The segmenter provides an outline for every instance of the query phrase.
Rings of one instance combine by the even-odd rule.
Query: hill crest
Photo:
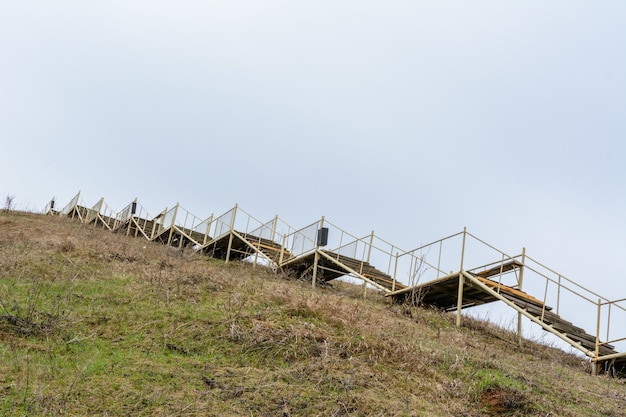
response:
[[[582,359],[530,341],[519,351],[513,333],[469,319],[462,328],[456,328],[451,315],[405,305],[390,306],[376,292],[362,300],[361,287],[340,283],[322,290],[244,263],[229,263],[203,257],[193,251],[168,247],[99,230],[67,219],[23,213],[1,213],[0,218],[0,318],[3,388],[0,410],[19,414],[116,415],[430,415],[434,416],[539,415],[625,415],[626,388],[619,380],[587,375]]]

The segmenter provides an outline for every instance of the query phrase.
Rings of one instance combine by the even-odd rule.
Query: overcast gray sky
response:
[[[558,271],[607,296],[625,297],[626,209],[626,4],[623,0],[451,1],[324,1],[84,1],[0,0],[0,199],[12,194],[21,206],[41,210],[53,195],[64,205],[79,189],[87,206],[102,198],[116,211],[136,197],[152,215],[177,202],[200,217],[223,213],[237,203],[263,221],[277,214],[293,227],[303,227],[325,215],[331,222],[360,237],[372,231],[407,250],[464,229],[510,253],[519,253],[524,245],[529,254]]]

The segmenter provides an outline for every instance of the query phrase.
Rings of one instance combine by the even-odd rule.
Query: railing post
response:
[[[79,199],[80,201],[80,196],[81,192],[79,191],[75,198],[74,203],[72,209],[73,213],[72,218],[76,217],[75,216],[74,213],[77,213],[82,223],[82,218],[81,220],[80,213],[76,209],[78,205]]]
[[[605,341],[608,342],[610,339],[610,332],[611,316],[611,312],[612,302],[608,302],[607,300],[608,309],[607,318],[607,332]]]
[[[162,212],[153,219],[153,227],[152,232],[150,238],[151,242],[153,240],[162,233],[162,222],[164,221],[164,217],[168,211],[167,206]]]
[[[459,273],[458,293],[457,296],[457,303],[456,326],[460,327],[462,323],[461,318],[461,313],[463,301],[463,296],[464,278],[463,271],[462,269]]]
[[[274,241],[277,227],[278,225],[278,215],[275,215],[275,217],[273,223],[272,231],[270,239],[272,241]]]
[[[561,285],[561,276],[559,273],[558,280],[557,296],[556,313],[557,315],[560,314],[560,303]]]
[[[397,274],[397,270],[399,258],[399,252],[396,252],[395,261],[393,278],[392,287],[392,292],[396,291],[395,290],[396,284],[397,277],[396,279]]]
[[[314,256],[314,260],[312,276],[312,288],[316,287],[317,274],[317,270],[319,259],[319,252],[317,247],[315,250]]]
[[[72,218],[78,217],[82,224],[83,220],[83,219],[79,209],[78,210],[80,198],[80,191],[79,191],[75,198],[75,200],[71,211],[72,213],[71,219]]]
[[[132,228],[133,222],[133,217],[132,212],[131,214],[133,203],[138,200],[135,197],[135,200],[127,206],[126,207],[123,212],[124,216],[128,217],[127,219],[123,219],[123,221],[128,221],[128,226],[126,226],[126,236],[130,236],[130,229]],[[135,237],[137,237],[137,235],[135,232]]]
[[[596,339],[595,354],[596,366],[597,368],[597,361],[599,358],[600,342],[601,320],[601,299],[598,299],[597,318]]]
[[[360,265],[359,274],[363,274],[364,263],[366,262],[369,264],[371,256],[371,252],[373,244],[374,236],[374,231],[372,231],[370,237],[370,241],[368,247],[368,251],[366,261],[362,260],[361,259]],[[364,298],[366,298],[366,290],[367,288],[366,283],[364,280]],[[356,247],[355,249],[355,258],[356,256]],[[360,238],[359,241],[360,243]]]
[[[175,222],[179,206],[179,203],[177,203],[174,209],[174,211],[172,219],[170,226],[170,232],[168,238],[167,245],[170,246],[173,235]]]
[[[203,241],[203,246],[207,244],[208,240],[210,237],[209,235],[213,220],[213,215],[212,213],[210,217],[209,217],[204,236]]]
[[[374,236],[374,231],[371,232],[369,247],[368,250],[367,261],[369,264],[371,257],[371,252],[373,244]]]
[[[226,263],[228,263],[229,262],[232,249],[232,245],[234,237],[234,228],[236,216],[237,214],[238,204],[235,204],[235,206],[233,210],[233,215],[231,219],[230,229],[229,234],[229,240],[226,257]]]
[[[458,284],[457,305],[456,322],[456,326],[459,327],[461,326],[461,312],[463,303],[464,277],[463,270],[465,247],[466,241],[467,227],[464,227],[462,243],[462,247],[461,256],[459,276]]]
[[[549,281],[550,280],[546,279],[546,285],[545,285],[543,302],[541,318],[540,320],[543,322],[545,317],[546,305],[547,299],[547,295],[549,283]]]
[[[438,261],[437,268],[437,272],[436,279],[440,278],[439,277],[441,261],[442,252],[442,248],[443,240],[440,240],[439,245]]]
[[[256,268],[258,261],[259,253],[261,250],[261,246],[260,238],[257,238],[258,245],[257,248],[254,253],[254,257],[253,268]],[[247,239],[249,238],[247,237],[246,237]]]
[[[99,218],[101,217],[102,208],[104,203],[104,197],[102,197],[99,201],[97,211],[94,218],[95,220],[95,225],[97,225],[98,219]],[[104,227],[104,221],[102,221],[103,225]]]
[[[522,265],[520,269],[520,272],[518,280],[518,288],[521,292],[522,290],[523,278],[525,266],[526,251],[524,246],[522,249]],[[523,317],[522,313],[518,312],[517,333],[517,338],[518,346],[521,347],[522,345],[522,317]],[[544,302],[545,305],[545,299]]]
[[[320,224],[316,233],[315,242],[316,243],[315,248],[314,260],[312,280],[312,288],[316,287],[317,274],[319,259],[319,242],[318,235],[323,227],[325,218],[323,215],[320,222]]]
[[[285,247],[287,240],[287,233],[283,234],[283,235],[280,252],[279,255],[279,261],[278,266],[281,268],[284,260]]]

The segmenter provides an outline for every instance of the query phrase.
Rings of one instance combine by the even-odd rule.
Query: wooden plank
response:
[[[572,332],[567,335],[571,335],[573,339],[574,337],[580,340],[584,340],[591,343],[595,346],[596,338],[594,335],[586,334],[588,333],[583,333]],[[604,344],[600,345],[612,350],[616,347],[610,344]]]
[[[486,278],[481,277],[477,277],[481,282],[497,291],[503,291],[515,297],[520,298],[526,301],[540,306],[545,305],[542,301],[524,292],[514,288],[494,281]]]
[[[551,313],[552,308],[550,306],[538,305],[528,302],[528,300],[518,298],[510,294],[506,293],[500,294],[509,300],[513,302],[520,307],[527,309],[530,313],[541,315],[544,311],[546,315],[555,313]]]
[[[579,343],[589,350],[594,351],[596,347],[595,344],[595,337],[593,337],[594,341],[590,341],[588,337],[583,337],[578,334],[567,334],[566,332],[565,336]],[[605,345],[601,345],[599,350],[601,355],[607,355],[617,353],[613,348],[613,347]],[[590,336],[589,334],[585,336]]]
[[[468,271],[474,275],[479,276],[483,278],[487,278],[493,276],[499,275],[504,273],[512,271],[512,270],[522,268],[523,264],[516,260],[511,260],[511,261],[500,264],[490,269],[478,272]]]

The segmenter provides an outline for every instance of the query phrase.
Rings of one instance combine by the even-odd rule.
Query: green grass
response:
[[[467,320],[465,327],[455,328],[453,317],[440,312],[405,306],[391,306],[376,292],[363,299],[361,288],[340,282],[324,290],[245,264],[227,263],[93,228],[70,220],[23,213],[1,213],[0,222],[0,330],[0,415],[15,416],[59,415],[144,416],[487,416],[491,415],[582,416],[626,416],[626,387],[620,380],[590,376],[580,358],[528,341],[522,350],[515,346],[515,335],[477,320]]]

